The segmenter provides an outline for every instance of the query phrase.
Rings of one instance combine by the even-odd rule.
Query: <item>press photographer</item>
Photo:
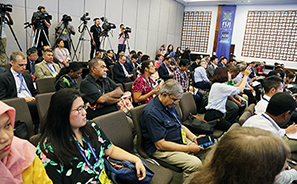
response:
[[[126,47],[126,42],[128,38],[129,40],[129,34],[127,33],[131,33],[131,28],[127,27],[125,29],[124,24],[121,24],[120,27],[121,30],[119,32],[119,38],[118,51],[118,55],[120,51],[124,51],[125,53]]]
[[[94,25],[92,25],[90,29],[91,41],[91,46],[90,59],[92,59],[94,54],[94,51],[99,51],[100,49],[100,43],[101,27],[99,26],[100,22],[100,19],[98,18],[94,18]]]
[[[0,24],[1,24],[0,31],[1,35],[0,36],[1,41],[0,46],[0,55],[1,65],[5,65],[6,63],[6,43],[7,41],[5,31],[5,24],[8,24],[13,25],[13,21],[11,17],[9,12],[12,12],[12,5],[8,4],[0,4],[1,21]]]
[[[52,16],[47,13],[44,6],[39,6],[37,12],[34,12],[31,20],[33,25],[34,33],[33,46],[37,47],[39,49],[41,48],[41,45],[46,45],[50,45],[48,37],[48,31],[50,27],[51,24],[50,21],[52,18]],[[41,56],[41,51],[39,50],[39,56]],[[42,41],[42,44],[41,43]]]
[[[71,34],[74,35],[75,35],[75,33],[74,26],[70,23],[72,20],[71,16],[66,14],[64,14],[62,18],[60,23],[59,23],[55,29],[56,31],[55,37],[56,39],[60,38],[62,39],[64,43],[64,47],[68,49],[69,53],[70,51]]]

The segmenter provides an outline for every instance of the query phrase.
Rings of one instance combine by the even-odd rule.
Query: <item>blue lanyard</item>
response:
[[[276,128],[278,132],[280,129],[280,128],[275,125],[270,119],[263,114],[261,115],[270,122],[274,128]]]
[[[181,126],[181,129],[182,127],[183,129],[182,124],[179,119],[173,111],[173,109],[168,109],[169,111],[175,118]]]
[[[263,97],[262,99],[268,102],[269,102],[269,100]]]
[[[145,81],[146,83],[147,81],[148,86],[152,88],[153,87],[151,81],[150,82],[147,80],[145,76],[143,77]]]
[[[54,66],[53,67],[55,71],[53,71],[47,62],[45,62],[53,74],[55,73],[53,72],[57,73],[57,72]]]
[[[81,147],[79,143],[77,142],[78,147],[81,154],[89,168],[93,171],[94,171],[98,176],[100,172],[96,171],[92,165],[90,163],[86,157],[84,151]],[[91,152],[95,159],[96,163],[99,161],[99,160],[94,151],[93,148],[89,142],[85,140],[86,143],[91,151]]]
[[[67,74],[69,78],[74,86],[75,88],[76,86],[76,85],[72,79],[69,74]]]

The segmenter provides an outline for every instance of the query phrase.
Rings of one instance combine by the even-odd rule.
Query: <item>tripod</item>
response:
[[[83,29],[80,31],[79,32],[82,34],[80,35],[78,43],[76,48],[74,48],[74,53],[76,53],[80,44],[82,40],[84,41],[88,41],[83,38],[86,29],[89,34],[91,38],[91,36],[90,31],[88,27],[87,26],[87,21],[83,20],[85,21],[81,23],[79,27],[79,30],[81,29],[80,28],[83,24]],[[81,52],[81,48],[78,55],[80,56]],[[82,61],[84,61],[84,56],[83,54]],[[73,55],[72,62],[74,58],[74,57]]]
[[[103,35],[101,39],[101,42],[103,50],[104,50],[104,48],[106,37],[108,39],[110,47],[114,54],[114,51],[110,40],[108,32],[103,32]]]
[[[127,54],[130,54],[130,48],[127,36],[128,33],[125,32],[124,35],[125,33],[125,38],[123,43],[124,45],[126,41],[127,43],[129,53]]]
[[[8,25],[13,36],[18,46],[20,51],[22,51],[22,49],[13,30],[11,26],[9,21],[8,20],[5,16],[5,12],[1,12],[0,25],[0,37],[2,40],[2,25],[6,20],[7,25]]]
[[[38,28],[40,29],[35,29],[34,34],[32,39],[32,43],[31,47],[35,47],[37,48],[39,41],[41,33],[42,32],[46,39],[49,46],[51,47],[49,40],[43,28]]]
[[[59,31],[61,28],[61,26],[64,26],[63,30],[61,31],[57,37],[57,39],[60,38],[64,31],[66,31],[68,46],[69,44],[69,53],[71,49],[71,47],[72,47],[74,51],[73,59],[75,56],[78,61],[78,58],[76,54],[76,51],[74,49],[74,45],[72,40],[70,34],[68,27],[68,21],[66,22],[63,21],[63,22],[58,29]],[[53,48],[55,48],[57,45],[57,43],[55,43]]]

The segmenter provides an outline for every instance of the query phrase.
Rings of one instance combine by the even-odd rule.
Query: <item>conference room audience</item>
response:
[[[127,69],[125,64],[126,62],[126,56],[124,55],[119,55],[119,61],[114,63],[113,71],[114,77],[114,82],[119,83],[123,83],[132,82],[133,80],[133,73],[129,73]]]
[[[70,66],[64,67],[62,68],[59,73],[56,77],[55,86],[56,91],[58,91],[61,89],[67,88],[71,88],[78,89],[77,81],[76,79],[80,77],[82,73],[82,64],[78,62],[73,62],[68,65]]]
[[[37,64],[38,54],[38,52],[37,48],[33,47],[31,48],[30,48],[26,51],[27,57],[27,61],[26,70],[29,70],[30,74],[35,76],[35,64]]]
[[[225,67],[227,63],[227,58],[223,56],[224,57],[219,57],[221,58],[220,61],[217,66],[220,67]]]
[[[218,67],[214,72],[214,74],[211,80],[213,84],[211,87],[208,99],[208,104],[206,107],[206,111],[204,119],[207,121],[215,120],[216,119],[220,119],[216,126],[216,129],[227,131],[230,127],[232,122],[230,122],[226,119],[224,117],[224,113],[226,113],[226,103],[228,96],[235,95],[243,92],[247,78],[251,71],[250,69],[245,70],[244,78],[238,83],[236,85],[232,86],[226,84],[226,82],[231,80],[231,75],[226,67]],[[231,120],[235,117],[230,117]]]
[[[36,149],[32,144],[27,141],[14,136],[15,116],[15,109],[0,101],[0,140],[1,140],[0,144],[1,148],[0,157],[0,166],[1,176],[0,180],[2,184],[7,183],[15,184],[19,183],[28,184],[36,183],[51,184],[53,183],[49,178],[43,165],[41,161],[35,153]]]
[[[159,77],[165,81],[172,78],[173,76],[173,70],[170,64],[171,63],[171,59],[167,53],[164,57],[163,63],[158,69]]]
[[[210,58],[210,61],[208,65],[207,71],[207,75],[210,80],[212,76],[213,76],[214,72],[214,71],[217,67],[218,61],[218,57],[214,56]]]
[[[157,87],[151,77],[152,73],[153,75],[156,71],[155,70],[154,61],[148,60],[147,61],[143,61],[139,67],[140,67],[140,72],[139,77],[134,80],[132,87],[132,92],[133,102],[138,105],[145,104],[149,102],[153,97],[153,96],[159,92],[160,88],[162,85],[162,83],[160,83]]]
[[[57,64],[53,62],[53,54],[51,50],[45,50],[42,57],[45,59],[41,62],[35,65],[35,72],[36,78],[43,78],[50,77],[54,77],[58,74],[60,70],[60,66]]]
[[[189,69],[191,69],[189,70],[193,72],[197,67],[198,67],[201,60],[201,57],[199,56],[198,55],[192,65],[190,65]],[[185,59],[187,59],[186,57]]]
[[[257,128],[247,127],[239,127],[228,132],[223,136],[215,147],[207,157],[203,166],[199,168],[197,172],[194,173],[183,183],[188,184],[220,184],[224,183],[227,184],[235,183],[240,184],[272,184],[276,181],[279,184],[283,181],[281,177],[287,165],[286,159],[290,156],[290,150],[286,143],[277,136],[268,131]],[[287,183],[285,181],[281,184]]]
[[[162,58],[163,58],[161,54],[157,54],[155,58],[156,62],[155,64],[155,68],[158,69],[162,64]]]
[[[40,132],[40,140],[36,152],[45,166],[47,173],[54,183],[108,183],[111,181],[106,179],[107,177],[106,172],[101,172],[105,169],[103,157],[106,156],[119,160],[127,160],[135,164],[137,176],[140,181],[146,177],[146,170],[139,158],[112,144],[111,142],[97,124],[86,119],[87,114],[84,102],[79,92],[73,89],[62,89],[54,94],[51,99],[47,115],[45,121],[42,125]]]
[[[124,64],[129,74],[130,73],[132,74],[133,73],[133,69],[137,69],[138,64],[136,63],[138,58],[137,54],[133,54],[135,55],[132,55],[131,59],[128,63],[127,58],[126,56],[126,62]],[[134,79],[135,78],[138,77],[133,75]]]
[[[206,71],[207,65],[206,61],[200,61],[199,65],[201,66],[196,67],[194,71],[194,78],[195,84],[193,85],[197,88],[202,89],[210,89],[210,81],[207,76],[207,72]]]
[[[167,52],[165,53],[169,54],[169,56],[172,60],[175,54],[174,49],[174,48],[172,44],[169,44],[167,48]]]
[[[266,72],[264,72],[264,67],[265,63],[263,60],[262,63],[261,61],[259,66],[257,66],[256,70],[257,68],[257,75],[263,76],[267,76],[269,74]]]

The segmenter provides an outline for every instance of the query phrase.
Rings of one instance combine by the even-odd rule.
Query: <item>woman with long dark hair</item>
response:
[[[42,125],[40,131],[41,132],[40,139],[37,149],[37,153],[43,163],[50,178],[56,183],[104,183],[101,178],[107,178],[105,171],[105,167],[103,163],[103,156],[109,156],[112,158],[120,160],[127,160],[135,164],[138,178],[141,180],[146,176],[144,166],[139,158],[131,154],[112,144],[98,125],[91,121],[86,121],[86,106],[83,101],[79,92],[73,89],[62,89],[54,94],[51,99],[50,105],[45,120]]]
[[[56,91],[66,88],[71,88],[78,89],[76,79],[80,77],[82,73],[82,64],[78,62],[71,62],[68,67],[66,67],[62,68],[56,77],[55,87]]]

